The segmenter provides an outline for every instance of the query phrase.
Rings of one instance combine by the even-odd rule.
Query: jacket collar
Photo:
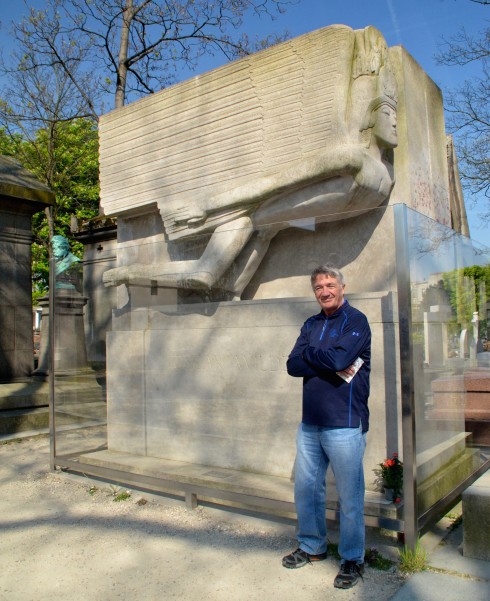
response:
[[[344,298],[344,302],[343,303],[336,312],[332,314],[327,316],[323,311],[323,310],[318,313],[315,317],[315,318],[319,319],[324,320],[328,318],[329,319],[336,317],[338,317],[349,305],[348,301]]]

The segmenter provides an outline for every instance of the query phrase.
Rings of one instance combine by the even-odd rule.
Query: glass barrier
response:
[[[410,273],[413,367],[415,414],[417,485],[417,503],[419,517],[470,478],[490,455],[490,414],[488,401],[490,393],[490,355],[488,345],[487,299],[490,270],[490,250],[413,211],[407,211],[407,218]]]
[[[41,375],[50,372],[53,365],[54,408],[53,415],[55,437],[54,446],[56,455],[66,456],[105,447],[107,435],[106,430],[107,419],[105,373],[105,367],[88,361],[87,349],[88,331],[90,325],[87,321],[87,305],[90,299],[85,293],[84,284],[84,276],[85,266],[74,258],[70,261],[71,252],[62,265],[55,263],[54,290],[51,300],[55,310],[47,313],[42,320],[43,329],[42,338],[52,336],[54,342],[51,348],[42,345],[40,360],[37,372]],[[54,314],[54,323],[50,324],[50,314]]]
[[[293,514],[292,478],[295,456],[295,432],[301,417],[301,379],[288,377],[284,364],[305,320],[319,310],[311,291],[309,275],[318,264],[337,264],[346,278],[346,299],[368,316],[373,336],[369,433],[365,461],[367,522],[403,531],[404,504],[385,499],[380,480],[380,463],[395,452],[403,456],[399,315],[411,313],[417,467],[419,512],[424,512],[475,472],[482,461],[475,419],[468,414],[469,382],[481,382],[488,370],[479,345],[486,327],[483,279],[478,269],[488,269],[488,250],[412,211],[405,210],[406,255],[410,266],[404,277],[411,291],[410,303],[399,307],[400,266],[397,262],[394,206],[369,211],[284,222],[252,229],[236,219],[207,233],[196,218],[195,231],[167,239],[158,213],[118,220],[118,239],[86,246],[83,287],[56,288],[54,353],[55,443],[56,464],[142,487],[185,495],[191,506],[197,497]],[[337,516],[336,498],[329,500],[329,518]]]

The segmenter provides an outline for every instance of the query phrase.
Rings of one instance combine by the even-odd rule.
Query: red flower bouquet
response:
[[[381,468],[381,474],[384,487],[393,490],[393,496],[396,503],[401,495],[403,488],[403,464],[400,460],[397,453],[393,453],[392,457],[385,460],[384,462],[379,464]]]

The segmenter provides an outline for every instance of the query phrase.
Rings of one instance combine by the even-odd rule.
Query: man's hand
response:
[[[356,370],[352,365],[347,368],[346,369],[339,372],[335,372],[344,379],[350,378],[348,379],[350,379],[355,375],[356,371]]]
[[[364,362],[359,356],[351,366],[342,371],[336,372],[339,376],[347,382],[350,382],[354,376],[360,368]]]

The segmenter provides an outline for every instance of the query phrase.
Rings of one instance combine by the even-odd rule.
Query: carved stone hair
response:
[[[344,277],[340,270],[336,267],[332,265],[328,264],[324,264],[315,268],[311,274],[311,283],[312,288],[317,277],[317,276],[322,275],[328,276],[334,278],[343,286],[344,284]]]
[[[391,97],[386,95],[382,95],[375,98],[370,102],[365,113],[362,123],[359,130],[361,132],[365,130],[373,127],[375,123],[375,113],[377,109],[384,105],[390,106],[393,110],[397,111],[397,102]]]

